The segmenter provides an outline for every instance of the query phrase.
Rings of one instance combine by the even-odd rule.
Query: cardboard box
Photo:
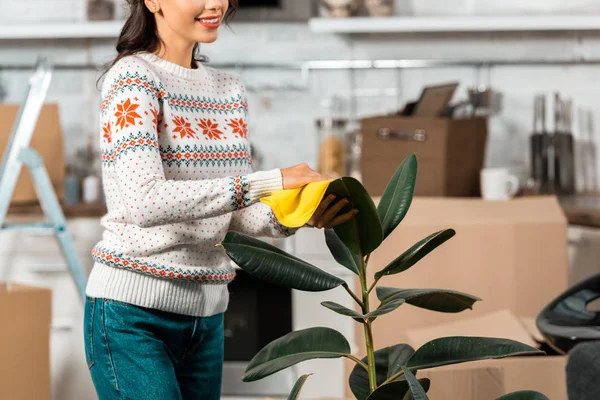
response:
[[[518,357],[495,360],[486,360],[447,366],[417,372],[420,378],[429,378],[432,384],[427,396],[436,400],[493,400],[507,393],[522,390],[533,390],[543,393],[552,400],[567,400],[567,388],[565,367],[567,362],[567,356],[536,356],[532,357]],[[500,337],[519,341],[537,347],[536,339],[541,337],[529,319],[518,317],[507,309],[478,317],[445,324],[437,324],[407,332],[407,343],[416,349],[429,341],[440,337],[455,336],[469,336]],[[348,373],[354,366],[348,364]]]
[[[368,268],[370,277],[415,243],[434,232],[448,228],[456,229],[457,235],[423,259],[409,270],[397,275],[382,278],[378,286],[405,288],[436,288],[457,290],[481,297],[483,301],[475,303],[474,309],[455,314],[443,314],[405,305],[392,313],[379,317],[373,324],[374,341],[377,349],[401,343],[409,343],[418,346],[436,337],[455,335],[502,337],[511,338],[533,345],[542,338],[536,330],[534,320],[543,307],[568,288],[567,253],[567,221],[555,197],[541,196],[511,200],[507,202],[488,202],[478,199],[416,197],[407,216],[400,226],[371,257]],[[502,393],[523,389],[544,391],[552,400],[566,399],[566,384],[564,378],[565,357],[534,357],[485,362],[448,367],[425,372],[445,384],[432,388],[432,399],[471,399],[475,400],[496,399],[493,394],[502,389]],[[366,354],[362,325],[356,324],[357,357],[362,358]],[[372,308],[380,304],[373,290],[371,300]],[[490,390],[494,382],[499,382],[498,374],[502,374],[503,384]],[[477,397],[486,391],[491,394]]]
[[[53,186],[59,199],[63,199],[63,189],[65,173],[65,161],[62,130],[59,118],[59,110],[57,104],[46,104],[42,108],[31,142],[31,147],[37,151],[43,159]],[[20,105],[2,104],[0,108],[0,157],[4,157],[4,152],[8,143]],[[12,198],[12,204],[35,203],[38,198],[29,173],[24,168],[21,173]]]
[[[509,358],[498,360],[482,361],[438,368],[419,372],[419,377],[428,377],[432,383],[428,395],[431,399],[440,400],[494,400],[505,394],[522,390],[533,390],[545,394],[550,400],[568,400],[565,368],[567,360],[567,356],[548,356],[546,357],[523,357]]]
[[[423,371],[419,376],[431,378],[433,384],[430,392],[432,398],[443,400],[448,399],[478,400],[495,399],[506,393],[522,390],[535,390],[543,393],[552,400],[567,400],[566,374],[565,369],[567,356],[536,356],[534,357],[520,357],[481,361],[444,367]],[[534,347],[539,347],[540,334],[529,319],[523,319],[508,310],[503,310],[479,317],[443,324],[438,324],[424,328],[407,331],[408,343],[416,349],[432,339],[450,336],[474,336],[506,338],[518,341]]]
[[[51,319],[51,290],[0,282],[0,395],[1,399],[30,400],[49,400],[51,396],[49,344]]]
[[[361,130],[363,137],[361,164],[363,184],[372,196],[381,196],[388,182],[402,161],[412,153],[416,153],[419,160],[419,173],[417,179],[416,196],[434,196],[463,197],[478,196],[480,192],[480,171],[483,167],[488,131],[486,118],[463,119],[459,120],[392,116],[378,116],[361,120]]]
[[[503,202],[487,202],[479,199],[415,198],[408,214],[404,221],[372,255],[368,268],[370,277],[415,243],[434,232],[448,228],[456,229],[456,236],[435,250],[410,269],[400,274],[381,278],[379,286],[406,288],[434,288],[458,290],[480,297],[483,301],[475,303],[474,309],[455,314],[443,314],[405,305],[395,312],[379,317],[374,325],[374,333],[378,348],[408,341],[407,332],[418,328],[467,319],[506,309],[521,317],[535,318],[545,305],[568,288],[567,253],[567,222],[556,199],[550,195]],[[373,290],[371,302],[374,307],[380,303]],[[357,327],[356,336],[362,337],[362,327]]]

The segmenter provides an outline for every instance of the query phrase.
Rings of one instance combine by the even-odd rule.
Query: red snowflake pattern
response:
[[[130,99],[128,99],[118,104],[117,105],[117,112],[114,114],[117,119],[116,125],[117,125],[122,129],[131,125],[136,125],[136,118],[142,118],[136,111],[139,106],[139,104],[132,103]]]
[[[222,131],[218,129],[218,123],[214,122],[207,118],[199,120],[199,126],[202,130],[204,135],[210,139],[214,139],[218,140],[222,139],[221,135],[224,135]]]
[[[102,128],[103,130],[103,138],[107,143],[111,143],[112,142],[112,138],[110,122],[108,122],[104,124]]]
[[[158,126],[158,109],[151,107],[151,112],[153,117],[152,121],[153,125],[153,129],[155,129],[156,130]]]
[[[174,132],[179,134],[181,138],[197,138],[195,131],[191,127],[191,123],[184,117],[179,117],[177,116],[173,118],[173,122],[175,125]],[[173,138],[177,138],[176,134]]]
[[[228,124],[228,126],[232,128],[234,134],[235,134],[242,138],[247,138],[247,124],[243,117],[238,119],[231,119]]]

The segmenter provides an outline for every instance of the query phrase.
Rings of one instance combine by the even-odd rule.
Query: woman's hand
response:
[[[349,199],[342,199],[334,203],[335,195],[332,194],[323,199],[317,209],[308,223],[308,225],[320,229],[324,228],[329,229],[348,221],[358,214],[358,210],[354,209],[342,215],[338,215],[343,208],[349,203]],[[307,163],[303,163],[298,165],[281,170],[283,181],[283,189],[293,189],[301,187],[313,182],[323,181],[327,179],[309,167]]]
[[[281,172],[283,180],[283,189],[293,189],[297,188],[302,187],[310,183],[327,180],[323,176],[309,167],[307,163],[303,163],[298,165],[283,169],[281,169]]]
[[[358,210],[354,209],[344,214],[339,215],[340,211],[349,203],[349,199],[342,199],[336,202],[332,205],[336,197],[332,194],[324,198],[308,223],[308,225],[320,229],[324,228],[326,229],[330,229],[336,226],[344,223],[350,220],[358,214]]]

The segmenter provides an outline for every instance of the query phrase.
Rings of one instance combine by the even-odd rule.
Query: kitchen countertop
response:
[[[567,218],[570,225],[576,225],[600,228],[600,194],[579,195],[559,197],[559,201]],[[76,218],[102,218],[106,213],[106,205],[102,204],[86,204],[66,205],[62,205],[64,214],[67,219]],[[18,206],[11,206],[8,213],[8,219],[17,219],[21,217],[42,217],[42,208],[38,205],[20,205]]]
[[[570,225],[575,225],[600,228],[600,194],[595,194],[593,195],[580,195],[559,197],[559,201],[567,218]]]
[[[107,213],[106,205],[100,203],[86,204],[82,203],[72,205],[62,204],[61,206],[67,219],[80,218],[101,218]],[[12,219],[31,218],[41,218],[43,215],[43,211],[39,204],[33,204],[31,205],[11,205],[8,212],[7,219],[12,220]]]

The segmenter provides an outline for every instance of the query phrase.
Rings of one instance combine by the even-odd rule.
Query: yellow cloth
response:
[[[261,199],[262,202],[270,206],[278,220],[284,226],[290,228],[298,228],[304,226],[311,218],[324,197],[331,180],[311,183],[301,188],[278,191],[267,197]]]

